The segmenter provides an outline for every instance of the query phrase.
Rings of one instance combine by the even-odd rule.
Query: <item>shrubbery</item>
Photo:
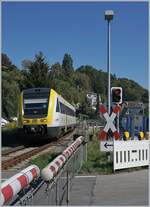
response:
[[[99,140],[97,135],[95,135],[92,140],[88,143],[88,149],[87,147],[88,152],[87,157],[87,161],[83,163],[82,169],[81,169],[80,173],[94,173],[98,174],[102,173],[103,174],[107,174],[112,173],[112,169],[113,165],[112,161],[110,159],[110,153],[108,152],[100,152],[100,145]]]

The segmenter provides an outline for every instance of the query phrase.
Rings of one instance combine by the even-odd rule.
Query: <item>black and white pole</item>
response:
[[[113,10],[106,10],[105,13],[105,20],[107,20],[108,24],[107,39],[107,65],[108,81],[108,113],[110,116],[110,22],[113,18],[114,14]]]

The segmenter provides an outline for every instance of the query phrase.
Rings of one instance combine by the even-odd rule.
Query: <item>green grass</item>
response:
[[[56,156],[58,156],[58,154],[44,154],[40,156],[39,156],[36,158],[29,161],[29,164],[33,165],[32,164],[38,165],[37,166],[41,169],[42,169],[48,165],[51,161],[55,159]]]
[[[113,172],[112,167],[113,164],[110,158],[109,160],[108,157],[110,157],[110,153],[108,152],[100,152],[100,145],[99,140],[97,135],[96,135],[92,137],[88,144],[87,151],[87,161],[84,162],[82,167],[80,173],[92,173],[99,174],[109,174]]]

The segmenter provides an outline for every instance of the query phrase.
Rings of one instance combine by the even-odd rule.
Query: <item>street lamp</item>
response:
[[[108,23],[108,27],[107,42],[107,65],[108,81],[108,114],[110,114],[110,21],[113,20],[114,13],[113,10],[106,10],[105,13],[105,21],[106,19]]]

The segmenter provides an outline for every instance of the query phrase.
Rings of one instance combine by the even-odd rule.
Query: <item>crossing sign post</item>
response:
[[[118,112],[120,112],[121,108],[119,105],[117,105],[115,106],[111,115],[110,117],[104,106],[102,105],[100,105],[99,111],[102,113],[107,122],[105,127],[104,128],[100,133],[99,136],[100,140],[105,140],[109,129],[111,129],[111,131],[112,131],[115,138],[115,140],[116,140],[120,139],[120,135],[115,126],[113,122],[115,118],[116,117]]]

